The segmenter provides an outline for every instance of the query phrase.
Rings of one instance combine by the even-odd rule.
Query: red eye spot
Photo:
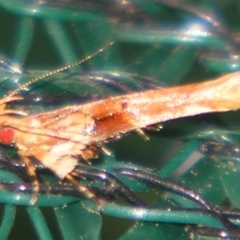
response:
[[[14,130],[9,128],[2,128],[4,129],[0,130],[0,142],[4,144],[9,144],[13,143],[14,137]]]

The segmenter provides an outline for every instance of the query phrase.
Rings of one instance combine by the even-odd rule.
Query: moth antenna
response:
[[[80,60],[72,64],[67,65],[51,71],[45,73],[30,80],[27,83],[23,84],[16,89],[14,90],[9,92],[6,97],[11,97],[17,94],[22,90],[26,88],[32,84],[37,82],[45,78],[55,74],[66,70],[81,64],[87,61],[92,58],[101,53],[109,47],[115,43],[115,41],[111,41],[111,42],[107,44],[103,47],[99,49],[95,52]]]

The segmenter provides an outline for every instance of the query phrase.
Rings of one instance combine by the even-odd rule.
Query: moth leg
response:
[[[18,96],[13,96],[11,97],[6,97],[0,100],[0,116],[3,115],[12,114],[16,114],[22,116],[24,116],[29,115],[27,113],[23,111],[19,111],[15,109],[11,110],[12,109],[6,109],[6,107],[7,103],[20,100],[23,99],[22,97]]]
[[[98,200],[94,192],[89,188],[83,184],[82,184],[74,178],[74,176],[70,173],[68,174],[67,174],[65,178],[69,180],[71,182],[72,182],[79,192],[80,192],[87,198],[95,200],[95,202],[100,203],[100,202],[99,198]]]
[[[139,128],[136,128],[135,130],[139,136],[141,136],[144,140],[148,141],[149,139],[149,138],[143,130]]]
[[[6,106],[6,105],[8,102],[17,101],[22,99],[22,97],[18,96],[14,96],[10,97],[6,97],[0,100],[0,110],[4,110]]]
[[[31,183],[33,187],[33,192],[32,196],[30,200],[30,204],[33,205],[36,203],[38,196],[40,188],[38,179],[36,173],[36,169],[35,165],[34,165],[29,157],[20,155],[21,156],[23,161],[25,165],[26,170],[31,180]]]

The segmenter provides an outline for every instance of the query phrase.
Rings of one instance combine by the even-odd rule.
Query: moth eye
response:
[[[14,130],[10,128],[2,128],[4,129],[0,130],[0,142],[4,144],[7,144],[8,145],[13,143],[14,137]]]

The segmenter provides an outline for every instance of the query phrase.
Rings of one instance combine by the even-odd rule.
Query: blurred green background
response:
[[[152,79],[156,85],[175,85],[191,82],[198,82],[230,72],[239,70],[239,17],[240,3],[236,1],[202,1],[198,3],[191,1],[59,1],[12,1],[0,0],[1,29],[0,52],[2,59],[9,59],[21,65],[24,70],[21,75],[4,68],[0,68],[1,90],[2,97],[10,89],[14,89],[22,83],[48,70],[74,62],[89,55],[114,40],[115,44],[107,49],[101,54],[91,59],[80,66],[69,71],[73,73],[96,71],[103,72],[118,72],[121,80],[125,72]],[[199,193],[214,205],[224,207],[239,208],[239,186],[238,182],[239,166],[238,146],[239,142],[239,111],[230,113],[210,114],[171,121],[163,124],[163,129],[158,132],[146,131],[151,141],[144,141],[136,132],[106,146],[115,154],[111,157],[103,156],[98,160],[94,160],[93,166],[113,173],[113,168],[120,165],[129,166],[134,165],[152,170],[158,176],[169,178]],[[214,239],[209,237],[199,235],[193,228],[196,224],[222,229],[217,219],[207,222],[208,216],[192,216],[180,211],[173,222],[170,212],[165,219],[150,217],[137,221],[136,214],[128,218],[123,206],[116,202],[114,211],[110,211],[111,204],[107,205],[99,212],[92,207],[90,201],[67,196],[40,196],[37,205],[33,207],[29,206],[29,195],[10,193],[1,190],[1,222],[0,233],[1,239],[119,239],[203,239]],[[35,112],[47,110],[50,106],[43,101],[51,95],[58,102],[61,96],[78,95],[84,94],[85,88],[81,85],[81,79],[66,72],[45,80],[49,85],[31,87],[25,92],[26,96],[30,96],[30,100],[22,103],[22,108]],[[119,178],[136,192],[142,192],[142,196],[154,206],[161,207],[185,207],[189,210],[193,204],[176,195],[160,191],[154,191],[146,187],[139,190],[136,183]],[[213,150],[202,153],[200,146],[210,141],[215,143],[220,151]],[[1,169],[0,177],[2,181],[20,181],[12,174]],[[41,100],[39,106],[29,93],[31,89]],[[103,89],[101,93],[103,97],[112,94]],[[4,149],[13,158],[17,157],[8,149]],[[165,216],[161,209],[155,215]],[[131,214],[131,206],[126,211]],[[77,94],[76,88],[81,88]],[[188,166],[183,170],[183,164]],[[187,218],[182,220],[183,215]]]

